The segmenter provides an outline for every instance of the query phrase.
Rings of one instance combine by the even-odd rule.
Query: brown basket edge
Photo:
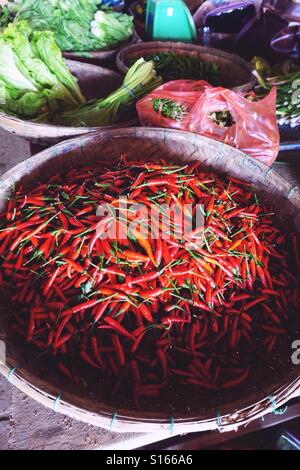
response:
[[[119,71],[124,74],[129,70],[123,57],[127,54],[133,51],[153,49],[170,49],[172,50],[181,49],[185,51],[198,51],[199,53],[210,53],[215,56],[222,57],[231,61],[233,60],[246,70],[247,70],[251,78],[249,82],[238,87],[233,87],[237,89],[242,87],[244,91],[251,91],[256,83],[256,79],[253,74],[253,70],[250,64],[244,59],[236,54],[231,53],[214,48],[200,45],[168,41],[148,41],[141,44],[133,44],[123,48],[119,51],[116,57],[116,64]]]

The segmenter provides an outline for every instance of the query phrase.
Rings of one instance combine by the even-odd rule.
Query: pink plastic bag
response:
[[[140,121],[142,125],[169,127],[194,132],[218,140],[235,147],[266,164],[271,165],[278,155],[280,139],[276,116],[276,91],[275,87],[264,99],[257,101],[251,101],[233,91],[219,87],[215,88],[203,81],[181,80],[167,83],[158,88],[137,103],[137,109]],[[225,116],[231,118],[224,124],[220,125],[220,112],[225,112]]]
[[[174,81],[171,81],[159,87],[143,99],[136,104],[140,122],[144,126],[149,126],[170,127],[188,131],[190,124],[190,114],[197,101],[206,88],[211,86],[207,82],[200,80],[201,81],[187,80],[178,80]],[[182,111],[182,118],[171,119],[167,116],[162,107],[163,103],[167,104],[167,100],[175,101],[179,106],[178,112]],[[161,102],[160,108],[159,106],[159,100],[165,100]],[[158,108],[155,107],[157,102]]]

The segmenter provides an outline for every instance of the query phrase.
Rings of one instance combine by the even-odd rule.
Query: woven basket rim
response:
[[[132,416],[132,412],[111,408],[106,411],[98,412],[83,406],[77,406],[71,403],[72,395],[66,393],[66,401],[63,393],[57,387],[55,395],[45,381],[39,381],[43,388],[35,385],[22,377],[22,368],[16,369],[0,361],[0,372],[9,383],[39,403],[55,412],[63,414],[88,424],[111,430],[114,420],[114,431],[122,433],[133,432],[148,432],[169,431],[172,423],[177,433],[214,430],[222,432],[230,432],[248,424],[284,406],[290,400],[300,396],[300,377],[298,376],[287,386],[274,389],[271,394],[250,405],[229,413],[216,409],[210,418],[202,418],[197,414],[184,418],[165,414],[163,418],[147,412],[138,413],[143,416]]]
[[[60,131],[64,131],[68,134],[72,134],[76,136],[80,133],[92,133],[106,130],[113,129],[118,126],[124,127],[124,126],[128,127],[131,124],[136,122],[136,119],[134,119],[107,126],[91,127],[77,127],[57,125],[46,123],[38,123],[23,119],[1,112],[0,113],[0,127],[5,122],[10,122],[8,121],[19,123],[23,125],[28,128],[32,127],[34,129],[39,129],[43,128],[50,129],[59,129]]]
[[[196,51],[199,53],[209,53],[213,55],[227,59],[230,62],[235,62],[248,71],[250,79],[248,83],[240,86],[250,85],[252,89],[256,82],[256,78],[253,74],[253,69],[250,64],[244,59],[236,54],[210,47],[180,42],[170,41],[148,41],[137,44],[133,44],[121,49],[118,53],[116,59],[116,64],[120,72],[126,73],[129,67],[126,64],[125,57],[132,52],[148,50],[149,49],[181,49],[185,51]]]
[[[271,384],[255,395],[260,398],[253,402],[252,393],[245,398],[237,400],[225,405],[216,414],[216,410],[209,409],[210,416],[204,419],[198,412],[190,416],[183,416],[183,413],[175,413],[173,418],[176,432],[183,432],[212,429],[231,430],[248,423],[274,410],[274,401],[277,407],[284,405],[291,398],[299,394],[300,390],[300,373],[298,369],[289,374],[289,378],[279,385]],[[59,398],[61,391],[57,388],[36,377],[31,383],[26,377],[32,376],[23,366],[11,373],[16,364],[13,359],[8,359],[6,364],[0,363],[0,372],[13,384],[33,398],[48,407],[72,417],[105,428],[110,429],[114,412],[112,406],[104,406],[102,411],[92,411],[88,406],[76,406],[76,395],[69,393],[64,394]],[[255,161],[238,150],[219,142],[212,141],[208,138],[181,131],[158,128],[123,128],[89,135],[63,142],[30,158],[30,163],[58,155],[65,149],[76,151],[86,144],[92,145],[97,136],[98,143],[113,140],[115,144],[118,139],[126,138],[143,139],[160,138],[161,140],[172,139],[181,143],[188,142],[196,147],[205,142],[218,147],[220,152],[233,151],[246,162],[260,170],[265,178],[271,170],[262,163]],[[128,429],[140,432],[148,432],[167,431],[170,427],[170,417],[164,412],[160,418],[157,413],[119,409],[113,428],[121,432],[128,432]],[[27,163],[22,162],[4,175],[1,180],[8,183]],[[292,191],[293,187],[281,177],[278,177],[287,184],[288,190]],[[297,198],[300,200],[300,193]]]

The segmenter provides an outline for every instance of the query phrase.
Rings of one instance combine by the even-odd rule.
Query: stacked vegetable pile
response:
[[[101,9],[101,1],[97,0],[52,0],[48,3],[43,0],[20,0],[18,13],[16,17],[17,20],[27,20],[33,30],[47,31],[49,30],[54,32],[57,43],[62,50],[72,52],[89,51],[103,49],[127,40],[133,35],[133,17],[121,13],[117,13],[110,11],[101,11],[97,9],[99,4]]]
[[[277,90],[277,102],[276,109],[280,125],[287,124],[293,127],[300,126],[300,69],[299,71],[269,78],[267,82],[269,87],[276,86]]]
[[[12,23],[4,30],[0,37],[0,109],[8,113],[31,119],[38,116],[74,108],[78,105],[84,103],[85,99],[80,90],[76,80],[71,74],[65,64],[60,51],[51,32],[32,31],[26,22]]]
[[[300,125],[300,70],[299,65],[293,63],[292,61],[288,61],[277,64],[271,68],[267,62],[263,59],[255,56],[252,61],[259,84],[258,93],[263,97],[272,87],[276,87],[277,91],[277,101],[276,108],[279,125],[290,125],[292,128]]]
[[[106,373],[114,385],[114,392],[130,389],[137,405],[142,397],[156,397],[171,384],[194,388],[198,391],[216,391],[230,389],[243,384],[260,363],[274,369],[273,353],[300,321],[296,313],[300,298],[296,287],[300,261],[295,234],[284,234],[274,224],[273,217],[250,190],[250,185],[229,177],[223,179],[214,174],[203,172],[197,163],[183,166],[137,162],[129,164],[123,154],[123,161],[71,170],[65,175],[56,175],[46,183],[40,183],[27,193],[21,187],[9,201],[7,211],[0,216],[0,286],[2,295],[6,299],[4,315],[8,315],[13,329],[27,341],[54,358],[61,372],[78,384],[78,361],[83,361],[101,377]],[[161,236],[148,238],[131,223],[138,217],[130,205],[139,203],[163,216],[165,204],[174,205],[195,222],[195,210],[188,211],[186,204],[203,204],[204,231],[192,228],[181,237],[177,237],[178,222],[172,217],[170,227],[160,218],[155,226]],[[109,213],[100,217],[96,215],[97,208],[106,202],[118,212],[116,220]],[[117,233],[109,238],[103,237],[114,220]],[[120,210],[119,196],[127,196],[129,206]],[[149,219],[141,217],[137,222],[149,230]],[[127,226],[124,222],[125,214],[130,222]],[[199,244],[200,231],[204,241]],[[294,251],[289,251],[290,241]]]
[[[133,103],[161,84],[161,78],[156,76],[153,62],[146,62],[142,59],[138,60],[130,69],[124,79],[122,86],[105,98],[87,102],[81,92],[76,79],[72,75],[65,64],[60,50],[56,43],[52,32],[46,32],[32,31],[26,22],[14,22],[5,29],[0,37],[0,111],[38,122],[52,123],[70,126],[101,126],[110,125],[120,121],[124,116],[128,118],[128,113],[133,113]]]

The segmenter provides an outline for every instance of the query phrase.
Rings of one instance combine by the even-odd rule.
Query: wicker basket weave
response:
[[[134,30],[132,37],[127,41],[120,43],[116,46],[114,46],[99,50],[83,52],[64,52],[63,55],[66,59],[70,59],[70,60],[93,64],[96,65],[107,66],[114,62],[117,54],[121,49],[130,45],[135,44],[140,42],[140,37],[136,31]]]
[[[101,130],[101,127],[71,127],[37,123],[25,120],[0,112],[0,127],[9,132],[24,138],[29,141],[41,145],[51,145],[73,137]],[[66,60],[66,62],[71,72],[78,80],[80,87],[87,99],[96,99],[105,97],[120,86],[122,82],[122,76],[118,73],[109,69],[79,62]],[[105,127],[107,129],[130,126],[136,124],[136,119],[129,119],[125,122]]]
[[[190,44],[177,42],[167,42],[155,41],[153,42],[148,42],[132,45],[120,50],[117,56],[117,67],[122,73],[126,73],[132,61],[145,56],[165,52],[175,52],[180,55],[193,57],[205,62],[218,65],[220,73],[220,81],[222,86],[233,89],[240,92],[248,92],[252,90],[255,84],[256,80],[252,73],[251,66],[243,59],[236,55],[212,48]]]
[[[182,404],[183,409],[170,411],[167,404],[162,401],[151,409],[137,411],[131,405],[122,403],[121,399],[117,406],[101,396],[95,397],[85,389],[76,389],[49,367],[45,368],[45,358],[36,358],[36,354],[12,334],[6,320],[0,311],[0,339],[6,343],[6,363],[0,362],[0,372],[15,386],[42,404],[56,411],[91,424],[110,429],[113,422],[113,431],[124,432],[167,432],[171,429],[176,433],[182,433],[218,429],[224,431],[229,431],[245,425],[283,405],[290,399],[298,395],[300,390],[300,367],[293,366],[291,362],[291,344],[281,353],[279,361],[285,361],[284,368],[269,374],[259,375],[258,370],[247,384],[234,393],[224,392],[213,403],[210,397],[201,400],[184,395],[186,403]],[[227,173],[251,182],[262,198],[272,203],[281,221],[288,224],[292,219],[300,232],[300,193],[298,187],[294,187],[271,169],[245,155],[238,150],[218,142],[196,135],[173,130],[145,128],[128,128],[98,133],[63,142],[23,162],[4,175],[0,180],[0,211],[5,210],[6,202],[16,184],[22,183],[25,187],[40,179],[44,180],[52,174],[74,167],[96,162],[104,159],[108,161],[126,151],[128,159],[143,159],[147,161],[154,161],[160,158],[170,161],[188,162],[198,160],[202,162],[203,168],[208,168],[220,173]],[[102,391],[97,384],[97,391],[101,395]],[[191,405],[190,410],[184,405]],[[102,387],[104,393],[105,382]]]

